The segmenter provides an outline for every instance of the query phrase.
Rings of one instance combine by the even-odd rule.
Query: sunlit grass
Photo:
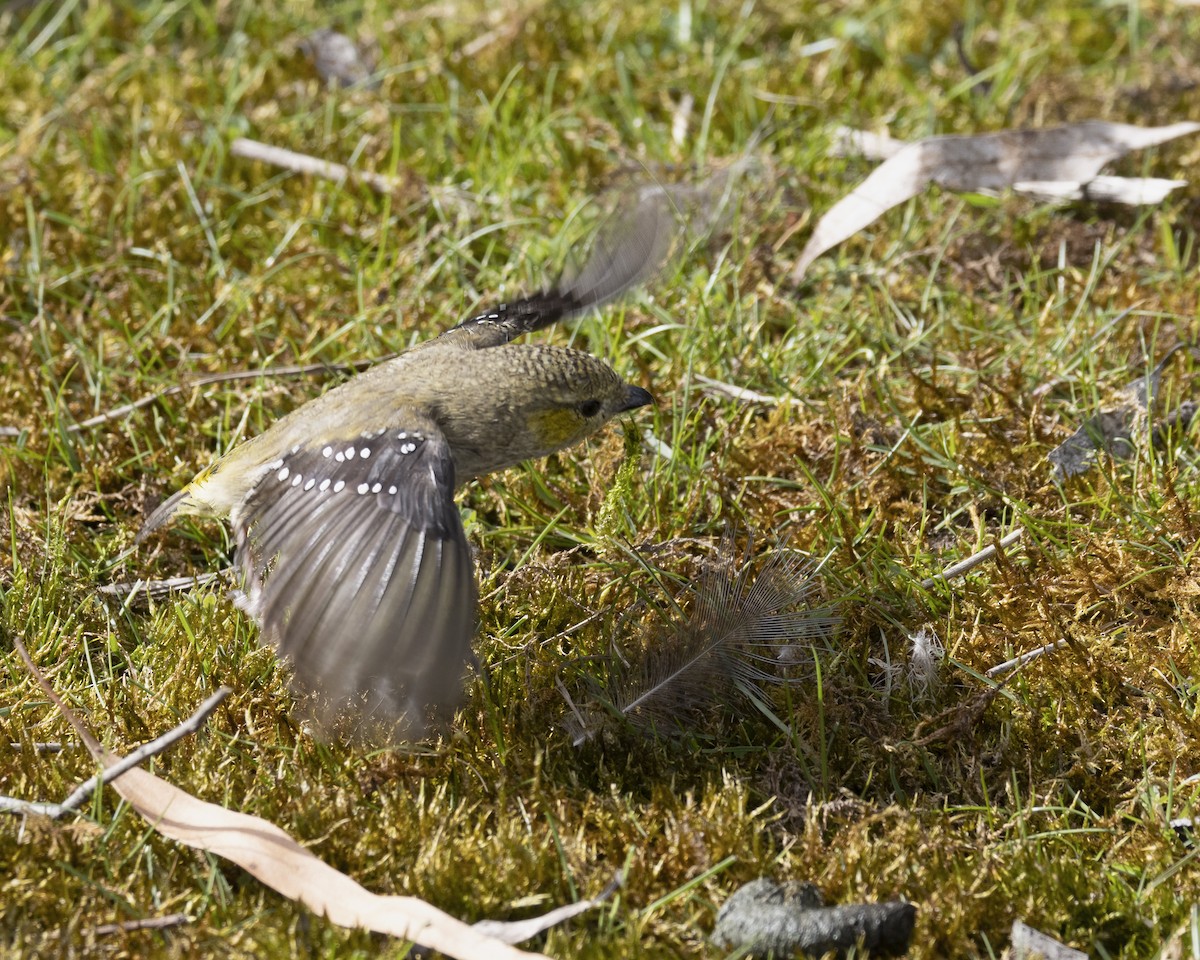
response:
[[[125,750],[175,724],[222,682],[235,690],[203,731],[153,762],[179,787],[275,821],[374,891],[414,893],[465,919],[521,917],[598,891],[625,865],[628,883],[611,903],[548,934],[538,948],[561,957],[719,956],[706,940],[722,899],[758,874],[816,881],[832,903],[905,897],[920,906],[913,957],[999,957],[1018,918],[1099,957],[1193,956],[1200,893],[1192,860],[1167,822],[1194,814],[1200,753],[1198,674],[1200,486],[1190,437],[1055,486],[1045,455],[1176,342],[1196,340],[1196,187],[1149,211],[1057,207],[928,191],[817,261],[799,290],[784,281],[814,221],[870,169],[863,161],[825,156],[838,125],[884,127],[902,138],[1097,118],[1152,124],[1200,118],[1191,90],[1200,20],[1185,7],[1120,4],[854,4],[488,5],[105,3],[8,4],[0,17],[0,424],[0,527],[0,633],[22,637],[59,690],[112,749]],[[284,673],[219,586],[138,608],[101,597],[100,583],[213,569],[229,562],[230,539],[217,523],[188,522],[133,552],[142,513],[230,446],[346,374],[195,386],[92,428],[81,421],[204,373],[382,357],[553,277],[599,218],[592,196],[642,180],[693,181],[755,146],[759,159],[728,222],[632,299],[544,336],[596,352],[655,393],[657,405],[570,452],[475,483],[462,497],[483,596],[477,652],[489,671],[444,739],[400,754],[315,742],[292,712]],[[401,946],[327,926],[230,866],[162,840],[106,792],[71,822],[0,821],[0,948],[16,955],[403,956]],[[557,684],[580,676],[668,603],[660,585],[692,580],[730,524],[824,558],[821,601],[839,605],[841,629],[809,650],[802,683],[709,709],[685,738],[649,740],[629,729],[574,748]],[[325,25],[371,40],[380,55],[377,88],[326,89],[298,49],[299,39]],[[0,746],[75,738],[8,652],[0,678]],[[230,155],[238,135],[403,179],[395,195],[288,174]],[[79,749],[51,756],[20,748],[0,761],[0,794],[58,800],[94,767]],[[920,581],[1020,525],[1025,540],[957,583],[922,589]],[[909,634],[932,628],[948,651],[935,689],[908,683]],[[1127,169],[1187,178],[1199,149],[1193,138],[1126,160]],[[182,910],[194,921],[171,931],[95,939],[97,925]],[[986,704],[988,667],[1059,640],[1066,646],[1027,665]],[[705,393],[698,374],[785,399],[776,406],[739,403]],[[1182,358],[1164,387],[1166,408],[1187,397],[1195,364]]]

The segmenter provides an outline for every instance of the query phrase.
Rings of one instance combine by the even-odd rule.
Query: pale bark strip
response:
[[[791,272],[791,281],[799,284],[813,260],[865,228],[887,211],[921,193],[931,182],[954,191],[991,192],[1030,186],[1043,195],[1051,191],[1056,198],[1073,197],[1135,203],[1157,202],[1174,188],[1175,181],[1151,181],[1123,182],[1111,176],[1095,182],[1103,166],[1127,153],[1200,131],[1200,123],[1183,122],[1160,127],[1146,127],[1101,121],[1086,122],[1033,130],[1007,130],[977,135],[932,137],[906,144],[884,135],[842,130],[837,136],[833,152],[840,155],[856,148],[884,162],[820,218]]]
[[[141,769],[131,769],[111,784],[137,812],[163,836],[232,861],[267,886],[339,926],[366,929],[388,934],[463,960],[526,960],[543,955],[527,953],[483,934],[416,897],[376,895],[310,853],[281,828],[263,819],[206,802]]]
[[[313,855],[282,829],[268,821],[201,800],[150,773],[135,767],[115,775],[110,784],[158,833],[191,847],[210,852],[234,862],[273,890],[343,927],[368,929],[412,942],[462,960],[527,960],[544,955],[525,952],[479,932],[416,897],[376,895]],[[57,694],[18,637],[12,643],[42,690],[55,703],[99,762],[111,769],[123,764],[122,759],[108,751]],[[220,690],[206,705],[225,694]]]

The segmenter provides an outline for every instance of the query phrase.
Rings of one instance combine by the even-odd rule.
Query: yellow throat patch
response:
[[[546,447],[559,448],[567,445],[577,438],[582,425],[581,417],[570,408],[538,412],[530,415],[528,423],[532,432]]]

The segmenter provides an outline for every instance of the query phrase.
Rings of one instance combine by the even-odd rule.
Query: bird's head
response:
[[[643,388],[628,384],[604,362],[585,354],[572,354],[562,370],[554,369],[554,364],[537,378],[541,383],[529,390],[522,412],[532,438],[549,453],[578,443],[601,428],[613,417],[652,403],[654,398]]]
[[[461,371],[456,405],[439,404],[439,419],[454,452],[459,481],[526,460],[538,458],[573,445],[599,430],[613,417],[654,402],[648,390],[626,383],[607,363],[581,351],[551,346],[512,345],[468,355]]]

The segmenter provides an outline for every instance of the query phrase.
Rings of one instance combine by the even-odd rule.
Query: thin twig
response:
[[[948,582],[965,574],[975,567],[992,558],[995,554],[998,548],[1006,548],[1021,539],[1025,532],[1022,527],[1018,527],[1005,536],[996,544],[992,544],[941,572],[923,580],[921,586],[927,590],[939,581]]]
[[[704,386],[704,391],[709,394],[750,403],[756,403],[775,406],[784,403],[788,398],[769,395],[703,376],[698,374],[694,374],[694,379]]]
[[[139,580],[106,584],[97,588],[98,592],[105,595],[123,599],[129,604],[138,599],[155,599],[176,592],[205,586],[217,580],[231,578],[234,572],[233,568],[227,567],[219,570],[204,573],[158,580]]]
[[[0,811],[22,814],[37,814],[56,819],[84,804],[97,788],[117,778],[125,772],[164,750],[175,742],[199,729],[219,704],[232,692],[230,688],[221,687],[211,696],[187,719],[173,729],[129,754],[76,788],[62,803],[32,802],[10,797],[0,796]]]
[[[61,742],[36,742],[29,744],[25,744],[18,742],[9,742],[10,749],[17,751],[24,751],[27,747],[37,753],[58,753],[70,748],[77,748],[81,745],[76,744],[66,748]]]
[[[0,437],[19,437],[21,432],[21,428],[6,426],[0,426]]]
[[[989,678],[1003,674],[1045,654],[1052,652],[1067,645],[1067,640],[1060,640],[1030,651],[990,668],[985,672]]]
[[[958,705],[929,720],[923,721],[917,727],[918,731],[944,717],[950,717],[950,721],[929,734],[913,740],[912,745],[916,747],[923,747],[949,740],[959,740],[972,731],[987,709],[1012,678],[1008,677],[983,691],[964,706]]]
[[[132,920],[102,925],[92,931],[95,936],[104,936],[140,930],[153,930],[170,928],[192,922],[192,918],[186,914],[176,913],[157,917]]]
[[[953,37],[960,62],[967,74],[973,77],[977,76],[982,72],[974,63],[967,52],[965,46],[965,28],[963,22],[958,22],[953,31]],[[992,89],[992,80],[977,80],[971,85],[972,92],[979,97],[986,97]]]
[[[232,371],[202,376],[173,385],[67,427],[67,431],[73,433],[130,415],[140,409],[157,401],[193,388],[219,383],[273,377],[285,378],[320,373],[360,371],[390,357],[334,364],[322,363],[283,366],[254,371]]]
[[[664,541],[654,542],[645,541],[633,545],[633,550],[639,555],[646,557],[668,552],[674,555],[682,555],[681,547],[688,546],[698,547],[712,554],[716,545],[713,540],[705,538],[689,537],[676,537]]]
[[[316,176],[330,181],[341,182],[345,181],[360,182],[381,194],[389,194],[406,185],[406,180],[366,171],[355,171],[343,165],[244,138],[237,138],[232,142],[230,150],[234,156],[259,161],[294,172]]]
[[[588,729],[588,724],[587,720],[575,702],[568,689],[559,676],[556,675],[554,679],[555,685],[573,715],[573,720],[566,722],[572,734],[573,746],[579,746],[593,735]]]
[[[555,642],[569,637],[600,618],[609,611],[602,609],[593,613],[581,621],[561,631],[548,639],[543,644],[547,646]]]

